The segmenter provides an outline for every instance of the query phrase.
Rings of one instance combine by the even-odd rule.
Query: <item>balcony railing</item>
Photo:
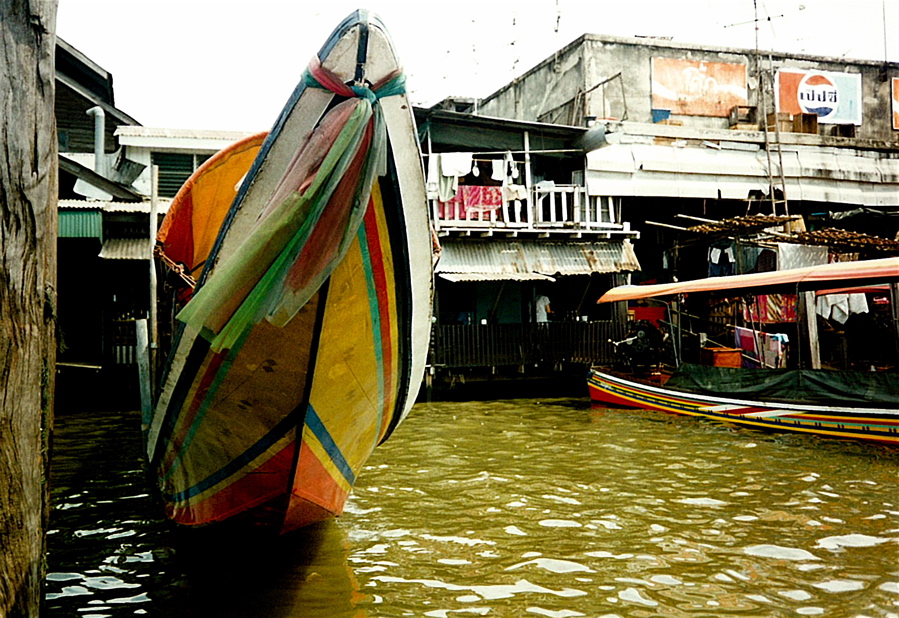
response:
[[[455,325],[437,325],[432,349],[434,366],[453,367],[487,367],[544,363],[573,363],[594,364],[611,362],[614,358],[614,347],[609,341],[623,339],[622,326],[611,321],[579,322],[573,321],[539,324]]]
[[[620,221],[620,204],[616,197],[587,195],[586,187],[575,185],[562,185],[550,183],[539,183],[527,191],[522,186],[517,193],[498,187],[462,186],[456,198],[446,203],[431,199],[432,218],[438,231],[477,230],[504,228],[513,231],[565,232],[586,231],[617,233],[630,233],[630,226]]]

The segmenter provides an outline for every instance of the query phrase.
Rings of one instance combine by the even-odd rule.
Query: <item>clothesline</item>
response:
[[[472,157],[471,161],[481,163],[492,163],[496,161],[501,161],[504,159],[494,158],[488,158],[490,159]],[[430,156],[437,156],[447,154],[467,154],[465,153],[433,153]],[[512,163],[517,164],[524,164],[524,161],[514,161],[513,159]]]
[[[556,149],[554,150],[520,150],[492,151],[478,152],[473,154],[484,156],[503,156],[509,154],[548,154],[571,153],[582,153],[584,150],[576,149]],[[455,152],[434,152],[428,153],[421,150],[421,156],[429,156],[443,154],[458,154]],[[481,159],[473,158],[473,160],[489,162],[496,159]]]

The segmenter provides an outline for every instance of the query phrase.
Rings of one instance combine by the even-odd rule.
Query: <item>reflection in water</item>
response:
[[[243,538],[221,531],[209,537],[182,539],[175,543],[182,558],[188,605],[180,610],[183,616],[250,617],[271,618],[312,616],[359,617],[367,615],[356,607],[361,599],[355,577],[347,562],[349,548],[346,533],[333,521],[315,525],[283,538]],[[176,603],[183,603],[184,599],[172,599]],[[172,615],[172,607],[165,615]]]
[[[334,521],[325,522],[280,539],[243,537],[228,529],[178,532],[165,523],[143,470],[138,418],[137,414],[68,414],[58,418],[51,479],[53,504],[48,540],[50,573],[47,581],[46,615],[94,618],[128,615],[246,617],[361,617],[367,614],[356,607],[362,595],[347,560],[350,549],[346,532]]]
[[[118,616],[122,615],[326,617],[361,616],[688,616],[899,615],[899,499],[895,487],[899,452],[880,447],[790,435],[765,434],[655,413],[596,411],[574,400],[421,404],[370,461],[342,518],[278,540],[240,539],[228,533],[177,538],[161,520],[142,473],[136,415],[70,415],[58,419],[53,482],[47,616]]]

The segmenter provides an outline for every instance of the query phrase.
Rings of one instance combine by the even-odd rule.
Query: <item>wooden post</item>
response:
[[[816,301],[816,294],[813,292],[799,292],[799,309],[800,311],[799,320],[807,340],[809,356],[807,367],[813,369],[821,369],[820,350],[817,324]],[[800,340],[799,344],[802,345]]]
[[[899,283],[890,283],[890,302],[894,341],[894,349],[899,359]]]
[[[144,431],[148,430],[152,414],[152,394],[150,360],[151,358],[147,319],[139,319],[135,321],[137,348],[136,346],[142,424]]]
[[[148,379],[150,386],[150,393],[152,401],[157,377],[158,324],[157,307],[157,276],[155,259],[153,255],[158,227],[158,181],[159,167],[154,165],[151,169],[151,201],[149,217],[149,232],[150,244],[149,267],[149,302],[148,307],[149,329],[148,333],[149,369]]]
[[[48,445],[52,425],[56,340],[56,266],[58,170],[54,105],[56,0],[0,0],[0,134],[4,139],[0,157],[0,389],[4,395],[0,399],[0,616],[12,618],[38,616],[42,600],[46,525],[48,514]]]
[[[523,135],[524,147],[524,169],[525,177],[524,181],[527,192],[526,202],[527,214],[526,218],[528,229],[533,229],[537,220],[539,220],[535,215],[535,205],[533,197],[533,190],[531,168],[529,133],[526,130]]]

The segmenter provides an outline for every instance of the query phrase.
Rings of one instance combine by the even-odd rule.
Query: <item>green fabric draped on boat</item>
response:
[[[728,399],[764,401],[775,401],[783,403],[798,402],[813,404],[895,408],[899,407],[899,375],[894,373],[809,370],[748,369],[704,366],[685,363],[681,365],[665,384],[666,388]]]
[[[376,94],[366,88],[354,89],[356,97],[339,103],[327,113],[294,158],[253,228],[237,249],[216,268],[177,318],[202,333],[215,352],[231,348],[255,325],[265,318],[277,326],[285,325],[318,290],[343,258],[358,230],[368,205],[375,177],[387,173],[387,144],[386,127],[377,99],[402,92],[402,80],[397,77]]]

